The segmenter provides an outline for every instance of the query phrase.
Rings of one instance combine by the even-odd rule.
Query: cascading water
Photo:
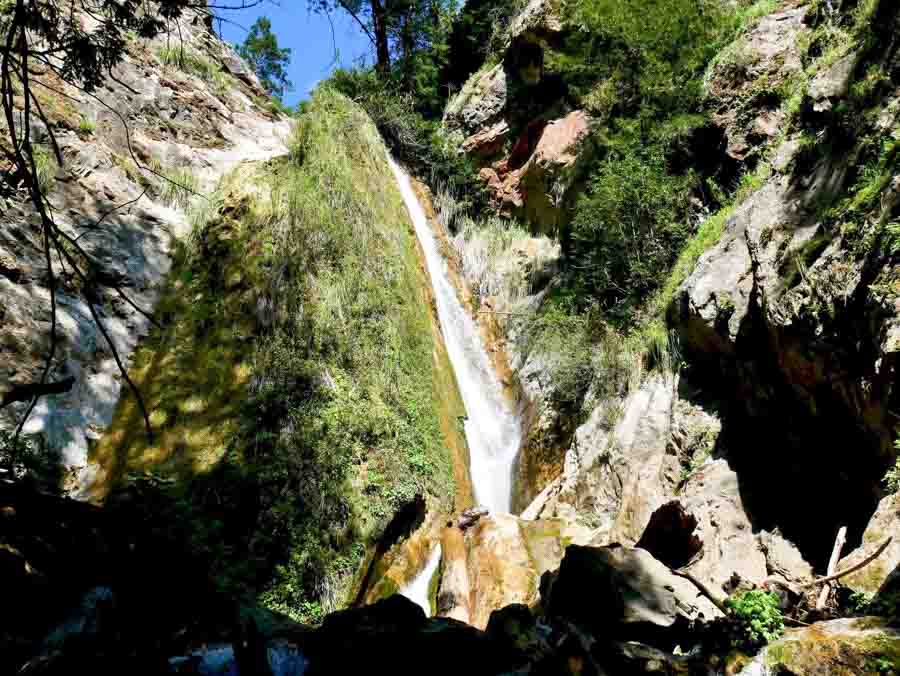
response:
[[[511,503],[512,469],[520,444],[521,423],[504,396],[500,382],[484,348],[478,328],[469,314],[465,311],[447,274],[446,263],[439,250],[437,238],[429,226],[425,213],[411,185],[409,177],[393,160],[388,158],[424,252],[433,287],[440,323],[449,355],[467,412],[465,432],[470,452],[471,474],[476,502],[495,512],[509,512]]]
[[[429,592],[430,585],[439,565],[441,556],[441,548],[438,544],[432,552],[429,557],[425,567],[400,593],[420,606],[430,618],[432,614],[431,603],[431,598]]]

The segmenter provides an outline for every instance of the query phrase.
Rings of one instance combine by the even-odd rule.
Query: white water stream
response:
[[[431,278],[442,332],[467,413],[465,432],[470,453],[471,475],[476,502],[494,512],[510,512],[511,501],[512,467],[520,445],[521,423],[503,393],[501,385],[484,347],[477,325],[463,307],[447,274],[447,265],[439,250],[438,242],[406,173],[389,157],[403,197],[425,255],[427,267]]]
[[[432,617],[431,597],[429,590],[432,580],[437,570],[441,557],[441,548],[438,544],[430,555],[425,567],[400,593],[423,608],[427,617]]]

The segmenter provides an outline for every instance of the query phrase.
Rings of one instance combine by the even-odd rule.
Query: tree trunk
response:
[[[375,39],[376,53],[376,67],[378,72],[382,78],[386,78],[390,72],[390,56],[388,40],[387,19],[385,7],[382,0],[371,0],[371,9]]]
[[[403,67],[405,85],[411,92],[413,88],[414,70],[414,62],[415,42],[413,32],[413,16],[414,8],[411,2],[409,9],[403,19],[402,37],[401,38],[404,62]]]

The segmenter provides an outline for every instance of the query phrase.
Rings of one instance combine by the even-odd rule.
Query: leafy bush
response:
[[[726,606],[729,608],[734,625],[733,644],[737,647],[751,650],[755,650],[780,637],[784,631],[784,622],[777,595],[763,590],[750,590],[733,596],[726,600]]]
[[[604,310],[623,321],[629,316],[633,304],[644,298],[662,282],[662,272],[669,269],[691,231],[684,209],[695,181],[692,176],[672,176],[666,172],[664,155],[659,147],[644,148],[630,144],[625,149],[612,151],[596,169],[590,179],[587,192],[578,203],[571,227],[571,248],[576,289],[583,299],[596,299]]]
[[[82,116],[79,122],[78,129],[78,133],[83,136],[89,136],[93,134],[96,128],[96,126],[94,122]]]

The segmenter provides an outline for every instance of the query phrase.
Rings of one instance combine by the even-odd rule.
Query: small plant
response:
[[[189,168],[185,167],[167,172],[161,172],[165,178],[161,190],[160,197],[166,204],[183,208],[188,207],[192,199],[199,191],[199,180]]]
[[[81,136],[89,136],[94,134],[96,128],[96,124],[92,121],[82,116],[79,122],[78,127],[78,134]]]
[[[176,47],[163,47],[156,54],[164,66],[172,66],[188,74],[194,75],[211,84],[217,93],[223,92],[228,85],[228,76],[220,67],[213,63],[204,56],[191,50],[180,46]]]
[[[778,598],[775,594],[762,590],[751,590],[731,596],[726,602],[735,625],[732,641],[735,647],[751,650],[755,650],[780,637],[784,631],[784,624]]]
[[[40,192],[46,195],[51,189],[56,179],[56,173],[58,166],[55,159],[47,149],[43,147],[38,147],[34,149],[33,154],[37,172],[36,176]]]

